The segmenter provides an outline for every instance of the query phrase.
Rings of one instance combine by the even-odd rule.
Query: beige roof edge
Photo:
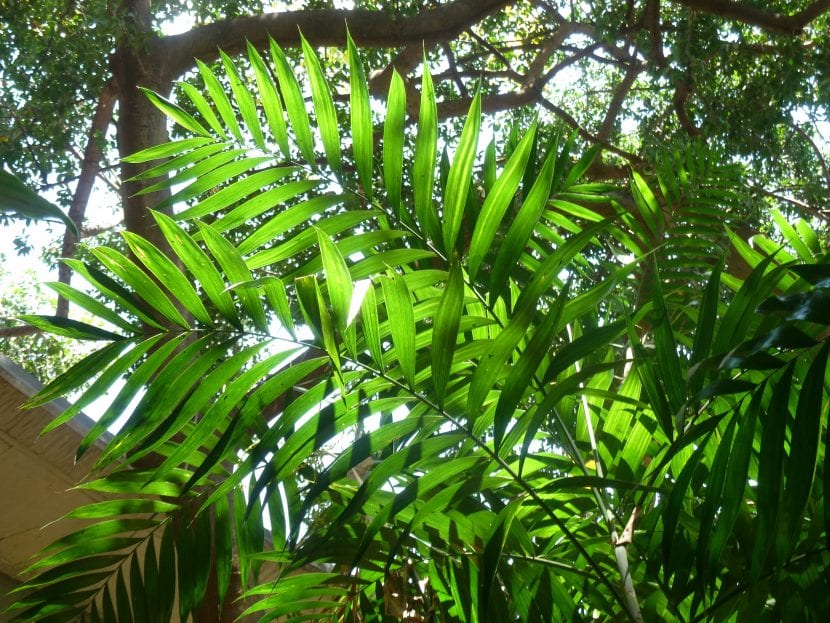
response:
[[[0,353],[0,377],[13,387],[26,396],[31,398],[39,392],[45,386],[40,381],[4,354]],[[96,422],[82,411],[70,420],[66,425],[83,438]],[[71,403],[63,398],[57,398],[39,407],[54,417],[58,416],[70,407]],[[104,432],[95,444],[107,443],[111,437],[110,432]]]

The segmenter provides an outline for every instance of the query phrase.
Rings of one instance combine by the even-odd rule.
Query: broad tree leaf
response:
[[[415,322],[412,304],[411,294],[404,279],[398,274],[380,277],[383,290],[385,304],[398,363],[406,381],[411,388],[415,388],[416,356]]]
[[[219,81],[209,66],[197,60],[196,65],[203,80],[209,97],[218,111],[222,121],[231,135],[239,141],[243,140],[242,133],[235,113],[232,108],[230,100],[226,94],[226,90]]]
[[[805,377],[800,392],[792,429],[789,455],[785,470],[786,482],[782,499],[783,519],[782,531],[778,534],[779,542],[783,540],[793,544],[814,482],[817,463],[822,419],[822,412],[826,412],[825,393],[825,374],[830,346],[828,341],[816,354]]]
[[[20,320],[45,331],[66,337],[83,340],[122,340],[124,336],[76,320],[54,316],[34,315],[20,315]]]
[[[329,297],[334,311],[335,321],[341,331],[344,331],[348,323],[354,287],[348,267],[342,255],[329,236],[321,230],[317,230],[318,239],[322,261],[325,272]]]
[[[0,168],[0,214],[6,215],[10,214],[22,218],[35,220],[62,221],[76,237],[80,235],[74,222],[56,206],[41,197],[35,192],[30,189],[16,176]]]
[[[260,149],[265,150],[265,143],[253,97],[241,80],[239,73],[234,63],[230,57],[220,50],[220,57],[230,84],[232,92],[247,130],[253,138],[254,144]]]
[[[258,88],[258,92],[273,140],[277,143],[284,157],[289,158],[290,154],[287,131],[281,102],[275,85],[272,81],[267,68],[260,54],[249,41],[247,47],[249,60],[253,69]]]
[[[163,112],[181,126],[195,134],[207,137],[209,134],[207,130],[187,112],[176,104],[149,89],[139,87],[151,102]]]

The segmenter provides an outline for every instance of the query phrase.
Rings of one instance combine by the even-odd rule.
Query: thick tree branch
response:
[[[762,9],[745,2],[736,2],[732,0],[672,0],[676,3],[689,8],[749,25],[758,27],[770,32],[789,35],[799,35],[809,23],[830,9],[830,0],[817,0],[801,11],[793,15],[783,15]]]
[[[419,43],[417,44],[411,44],[403,48],[393,60],[383,70],[374,72],[370,74],[369,83],[370,92],[377,97],[385,98],[386,97],[394,70],[404,79],[422,62],[425,51],[423,44]]]
[[[675,88],[673,96],[673,104],[677,118],[682,128],[691,136],[698,136],[701,132],[691,119],[688,114],[686,103],[691,92],[693,84],[690,76],[686,79],[678,79],[675,84]]]
[[[455,56],[450,46],[446,43],[442,43],[441,48],[447,61],[451,78],[459,90],[459,94],[463,97],[468,97],[469,93],[466,86],[461,78]]]
[[[611,136],[614,126],[627,96],[637,77],[642,70],[641,66],[637,64],[632,64],[628,69],[623,79],[617,87],[607,109],[605,117],[596,135],[601,142],[607,142]]]
[[[116,83],[111,78],[105,85],[102,91],[94,113],[81,164],[81,170],[68,214],[69,218],[74,222],[80,233],[85,213],[96,177],[100,171],[100,164],[102,156],[101,141],[112,119],[113,108],[116,98]],[[67,228],[62,244],[61,257],[73,257],[78,240],[72,231]],[[71,278],[71,269],[61,262],[58,267],[59,281],[68,284]],[[68,317],[69,302],[64,298],[58,297],[56,315],[62,317]]]
[[[482,113],[493,113],[520,107],[535,101],[538,93],[535,88],[529,88],[481,97]],[[452,100],[439,102],[437,106],[438,118],[444,119],[466,115],[472,102],[471,96]]]
[[[457,0],[410,16],[398,16],[377,11],[329,9],[290,11],[242,17],[218,22],[197,28],[185,33],[158,40],[157,54],[166,61],[171,80],[193,66],[193,59],[212,60],[218,57],[218,46],[231,55],[244,51],[248,41],[258,47],[266,46],[269,36],[284,46],[298,46],[300,30],[313,46],[344,46],[346,39],[346,24],[355,42],[362,47],[390,47],[395,48],[412,44],[435,43],[451,40],[471,25],[517,0]]]
[[[666,68],[666,59],[663,53],[663,41],[662,32],[660,26],[660,0],[648,0],[643,13],[642,20],[643,26],[647,29],[650,43],[649,56],[656,66],[662,68]]]
[[[21,325],[23,326],[5,327],[0,328],[0,339],[29,336],[38,334],[43,332],[43,329],[28,325]]]
[[[162,204],[170,195],[169,189],[143,194],[142,190],[148,187],[153,181],[136,179],[139,174],[151,167],[155,163],[130,163],[125,158],[146,148],[166,142],[169,138],[165,115],[159,111],[138,87],[146,87],[164,95],[168,95],[172,85],[167,59],[158,54],[159,40],[153,37],[151,26],[151,0],[120,0],[120,11],[124,26],[114,54],[110,57],[109,64],[117,92],[118,108],[116,140],[121,161],[121,184],[119,189],[124,213],[124,223],[128,231],[138,234],[172,257],[177,257],[171,251],[167,240],[162,234],[148,208],[153,208],[172,215],[172,206]]]
[[[550,58],[558,51],[569,36],[575,32],[573,25],[565,23],[561,26],[545,44],[531,63],[524,77],[524,81],[523,86],[526,88],[538,80],[542,79],[542,74]],[[549,78],[544,79],[545,83]]]
[[[605,150],[612,152],[624,158],[633,165],[641,165],[643,161],[641,157],[626,151],[606,141],[602,141],[597,136],[586,129],[571,115],[565,110],[541,96],[537,96],[536,101],[543,107],[556,115],[577,132],[582,138],[591,143],[597,144],[601,144]]]
[[[794,122],[790,123],[791,128],[803,138],[808,144],[810,146],[821,166],[826,188],[830,193],[830,167],[821,151],[815,142],[804,129]]]

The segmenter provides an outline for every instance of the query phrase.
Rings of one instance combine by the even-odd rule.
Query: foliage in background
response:
[[[61,221],[78,236],[77,227],[61,210],[40,196],[29,188],[15,176],[5,171],[0,168],[0,223],[11,218],[24,219],[28,221]]]
[[[29,314],[27,322],[59,335],[105,343],[102,348],[51,382],[29,405],[38,405],[92,382],[71,409],[47,428],[59,426],[121,379],[126,381],[77,451],[86,454],[109,424],[126,412],[130,418],[99,455],[96,472],[84,487],[113,496],[69,514],[91,523],[51,545],[33,565],[14,613],[18,620],[168,621],[176,603],[181,619],[379,621],[762,620],[813,620],[828,610],[827,432],[830,269],[826,250],[808,222],[774,214],[786,247],[758,235],[752,247],[737,235],[724,207],[741,205],[740,169],[716,166],[700,144],[677,150],[653,179],[634,174],[628,188],[583,181],[594,152],[574,160],[572,137],[541,131],[537,122],[516,129],[502,146],[480,144],[480,95],[474,97],[462,131],[443,155],[431,77],[423,74],[416,132],[405,128],[404,84],[393,76],[384,112],[375,120],[362,61],[353,43],[347,50],[349,73],[329,81],[311,46],[304,46],[305,74],[299,82],[280,47],[272,43],[265,58],[252,48],[244,65],[222,56],[222,90],[215,71],[204,66],[200,89],[183,87],[181,106],[148,91],[147,96],[189,135],[132,156],[155,165],[143,176],[174,192],[167,203],[183,207],[174,217],[153,212],[173,258],[131,232],[123,234],[132,256],[101,245],[89,261],[65,260],[96,291],[98,299],[61,285],[62,294],[107,324],[105,329],[72,319]],[[348,83],[348,102],[334,97]]]
[[[52,379],[90,352],[90,348],[83,348],[75,341],[59,336],[38,332],[33,334],[2,338],[3,342],[2,352],[11,358],[42,382]],[[0,281],[4,286],[3,295],[0,299],[0,329],[18,325],[18,316],[38,310],[47,312],[54,308],[54,297],[44,289],[34,271],[21,272],[16,270],[12,282],[12,274],[7,267],[10,261],[6,254],[0,254]]]

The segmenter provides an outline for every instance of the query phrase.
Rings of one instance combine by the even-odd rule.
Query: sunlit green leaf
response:
[[[453,157],[443,197],[443,220],[442,227],[444,252],[450,257],[455,249],[455,244],[459,234],[471,181],[473,165],[476,158],[481,118],[481,93],[477,92],[470,107],[463,130]]]
[[[301,40],[303,55],[308,73],[316,119],[319,127],[323,145],[329,164],[335,172],[340,172],[341,166],[340,139],[335,109],[330,90],[322,70],[319,59],[308,41],[301,34]]]
[[[362,60],[355,44],[347,30],[347,50],[350,73],[350,115],[354,157],[360,183],[363,193],[371,200],[373,193],[373,128],[367,81],[364,72]]]

